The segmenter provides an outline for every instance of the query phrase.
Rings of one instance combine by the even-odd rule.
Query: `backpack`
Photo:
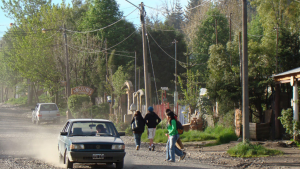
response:
[[[131,123],[131,128],[133,131],[137,129],[138,129],[139,125],[138,127],[138,120],[135,116],[134,119],[134,120],[132,124]]]
[[[183,128],[182,124],[177,120],[176,119],[176,123],[178,134],[183,134],[184,129]]]

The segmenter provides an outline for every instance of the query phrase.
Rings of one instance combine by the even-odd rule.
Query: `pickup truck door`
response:
[[[59,149],[60,152],[63,156],[63,154],[65,150],[67,145],[66,144],[68,137],[68,135],[66,136],[59,135],[59,141],[58,139]],[[67,122],[61,132],[68,132],[69,130],[70,122]]]

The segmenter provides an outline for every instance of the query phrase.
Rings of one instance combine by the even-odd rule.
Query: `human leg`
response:
[[[170,158],[171,156],[170,161],[176,162],[175,161],[175,144],[177,140],[176,137],[176,135],[172,136],[169,136],[169,148]]]
[[[169,143],[170,143],[169,138],[166,144],[166,160],[170,160],[170,152],[169,149],[170,151],[169,146],[170,148]]]

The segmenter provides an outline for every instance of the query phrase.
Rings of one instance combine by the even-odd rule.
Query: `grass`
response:
[[[193,130],[186,132],[185,132],[181,135],[180,136],[182,142],[204,141],[212,140],[216,140],[216,142],[215,143],[207,144],[207,146],[217,145],[230,142],[231,141],[236,141],[237,137],[233,129],[229,128],[225,128],[221,126],[217,126],[214,128],[208,127],[205,131],[201,131]],[[166,143],[168,138],[164,134],[167,133],[167,129],[157,129],[156,132],[155,139],[154,137],[154,142],[159,143]],[[142,136],[142,140],[143,142],[147,142],[148,141],[147,136],[147,131],[146,129]]]
[[[269,156],[280,155],[284,153],[282,151],[269,149],[266,148],[261,145],[256,145],[252,144],[248,141],[244,143],[240,143],[234,147],[230,148],[227,152],[230,156],[237,157],[265,157]]]

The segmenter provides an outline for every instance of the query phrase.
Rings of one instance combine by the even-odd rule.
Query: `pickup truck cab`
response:
[[[33,123],[38,125],[42,122],[50,122],[59,123],[60,119],[60,115],[59,110],[56,104],[54,103],[37,103],[37,105],[31,110],[33,110],[32,115],[32,121]]]

